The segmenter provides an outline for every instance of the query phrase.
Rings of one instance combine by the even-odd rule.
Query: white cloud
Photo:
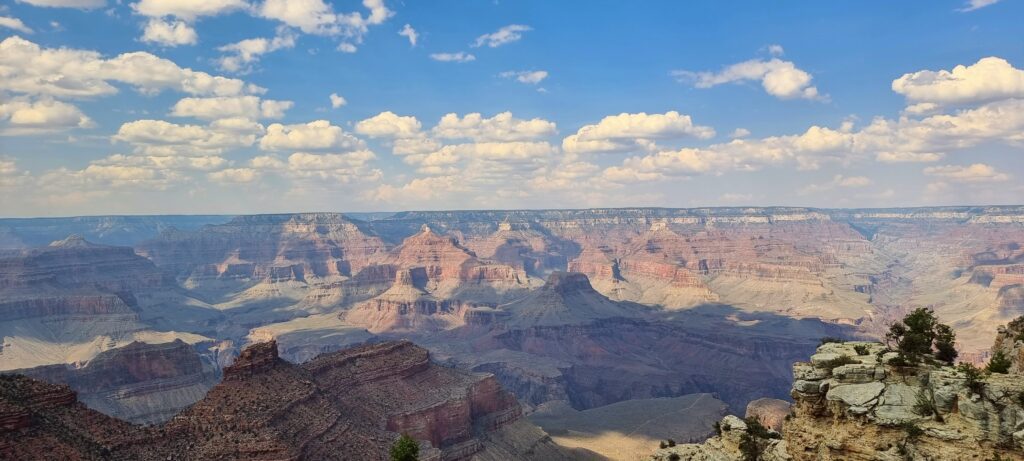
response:
[[[347,104],[347,102],[345,98],[335,93],[331,93],[329,96],[330,103],[332,108],[336,109],[341,107]]]
[[[405,155],[426,154],[440,149],[443,145],[438,141],[423,135],[415,137],[394,139],[392,153],[400,156]]]
[[[968,183],[978,183],[1001,182],[1009,180],[1010,176],[1007,174],[999,172],[989,165],[980,163],[976,163],[968,166],[956,165],[949,165],[929,167],[925,168],[923,172],[927,175],[934,176],[950,181]]]
[[[268,126],[265,134],[260,141],[260,148],[264,150],[320,150],[333,149],[352,150],[365,148],[365,142],[346,132],[340,127],[332,125],[326,120],[318,120],[304,124],[284,125],[275,123]]]
[[[364,16],[358,12],[344,13],[336,13],[331,5],[325,3],[321,0],[266,0],[257,7],[257,13],[262,17],[276,20],[309,34],[347,37],[359,43],[367,32],[369,26],[380,24],[395,14],[384,5],[383,0],[363,0],[363,6],[369,10],[369,14]]]
[[[784,48],[780,45],[776,44],[768,45],[767,49],[770,55],[775,56],[780,56],[784,55]]]
[[[263,126],[250,120],[237,118],[215,120],[209,126],[193,125],[182,125],[159,120],[139,120],[122,124],[117,133],[112,139],[134,145],[138,153],[154,156],[205,156],[220,153],[223,149],[252,146],[263,131]]]
[[[166,46],[192,45],[198,42],[198,38],[195,30],[183,21],[178,20],[172,21],[167,21],[157,18],[153,18],[148,21],[141,40],[145,42],[155,43]]]
[[[176,0],[172,1],[162,0],[141,0],[131,5],[132,9],[138,14],[152,18],[175,17],[190,22],[200,17],[217,15],[249,7],[245,0]]]
[[[356,123],[355,132],[375,138],[383,137],[392,138],[411,138],[420,136],[421,124],[415,116],[400,116],[390,111],[386,111],[369,118]]]
[[[206,120],[213,120],[229,118],[268,118],[273,119],[282,118],[285,112],[293,106],[293,101],[263,100],[256,96],[236,96],[234,97],[184,98],[178,101],[172,108],[171,115],[182,117],[193,117]]]
[[[885,163],[924,163],[938,161],[945,157],[942,153],[926,152],[893,152],[879,152],[876,156],[877,161]]]
[[[32,34],[33,30],[24,24],[20,19],[12,17],[4,16],[0,16],[0,27],[11,29],[16,31],[28,34]]]
[[[480,47],[485,45],[489,47],[494,48],[520,40],[522,37],[522,33],[533,29],[525,25],[512,24],[512,25],[505,26],[492,33],[482,35],[477,38],[472,45],[474,47]]]
[[[529,84],[538,84],[549,76],[548,71],[506,71],[499,74],[502,78],[513,78],[520,83]]]
[[[930,111],[944,104],[964,104],[1018,97],[1024,97],[1024,70],[1015,68],[1006,60],[996,57],[986,57],[969,66],[959,65],[950,71],[944,70],[934,71],[926,70],[905,74],[892,82],[892,90],[905,96],[908,102],[920,103],[907,108],[908,112],[925,110]]]
[[[209,173],[208,176],[210,180],[221,183],[236,183],[234,184],[249,183],[258,180],[261,176],[259,171],[249,168],[231,168]]]
[[[748,137],[751,133],[750,131],[744,128],[737,128],[730,133],[730,138],[743,138]]]
[[[55,7],[81,9],[91,9],[100,8],[106,5],[105,0],[16,0],[19,2],[28,4],[39,7]]]
[[[455,53],[435,53],[430,55],[430,58],[436,61],[443,62],[456,62],[461,63],[473,61],[476,59],[474,55],[463,52],[459,52]]]
[[[583,126],[576,133],[565,138],[562,144],[563,150],[570,153],[622,152],[635,149],[639,143],[643,147],[644,141],[688,137],[703,139],[714,137],[715,131],[711,127],[694,125],[690,116],[680,114],[674,110],[664,114],[628,113],[605,117],[597,124]]]
[[[433,129],[433,134],[439,138],[460,139],[472,139],[476,141],[517,141],[535,139],[547,136],[553,135],[557,132],[555,123],[539,118],[527,120],[514,118],[511,112],[502,112],[490,118],[485,118],[479,113],[470,113],[460,118],[458,114],[452,113],[444,115]]]
[[[356,53],[359,49],[354,45],[347,42],[343,42],[338,45],[336,49],[344,53]]]
[[[966,5],[958,11],[964,12],[968,12],[972,11],[992,5],[999,2],[1001,0],[968,0]]]
[[[409,24],[405,24],[401,30],[398,35],[406,37],[409,41],[410,45],[414,47],[417,45],[418,37],[419,36],[416,30]]]
[[[182,68],[173,62],[145,52],[132,52],[122,54],[110,59],[104,59],[97,52],[64,48],[55,49],[45,48],[19,37],[9,37],[0,43],[0,89],[17,93],[69,98],[83,98],[115,94],[119,90],[108,82],[122,82],[145,94],[155,94],[166,89],[194,95],[230,96],[244,94],[262,93],[264,89],[240,80],[216,76],[186,68]]]
[[[284,27],[279,27],[274,38],[252,38],[219,47],[218,50],[227,54],[217,59],[218,67],[224,71],[233,72],[248,72],[262,55],[279,50],[294,48],[296,41],[296,35]]]
[[[51,99],[43,99],[35,101],[31,101],[25,98],[17,98],[6,102],[0,102],[0,122],[6,122],[2,132],[6,134],[29,134],[58,131],[76,128],[88,128],[95,125],[90,118],[85,115],[74,105]]]
[[[693,82],[696,88],[710,88],[722,84],[746,81],[760,81],[765,91],[769,94],[781,99],[803,98],[808,99],[822,99],[816,87],[811,84],[812,74],[800,69],[792,62],[774,58],[766,61],[755,59],[731,65],[718,72],[696,72],[676,70],[670,73],[683,83]]]
[[[295,180],[306,181],[325,181],[335,183],[347,183],[357,181],[375,181],[383,174],[378,170],[372,170],[367,167],[376,157],[373,152],[363,149],[345,153],[318,153],[296,152],[288,156],[285,162],[274,156],[264,156],[253,158],[250,163],[251,168],[257,171],[272,172]]]

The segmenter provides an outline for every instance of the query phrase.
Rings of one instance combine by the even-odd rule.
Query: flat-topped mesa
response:
[[[425,349],[417,346],[411,342],[403,340],[357,347],[319,356],[301,366],[324,382],[330,382],[340,386],[354,386],[394,378],[406,378],[426,370],[431,366],[429,352]]]
[[[101,245],[96,245],[85,240],[85,238],[77,234],[70,234],[67,238],[51,242],[48,246],[52,248],[61,248],[65,249],[80,248],[92,248],[101,247]]]
[[[545,285],[540,289],[566,295],[584,294],[600,296],[593,288],[587,275],[582,273],[570,272],[552,272],[548,277]]]
[[[509,325],[516,328],[563,325],[578,325],[590,323],[600,319],[617,318],[635,318],[641,316],[641,311],[635,305],[613,301],[594,290],[585,274],[566,272],[553,272],[543,287],[518,300],[499,306],[503,310],[509,312]]]
[[[273,369],[282,361],[278,355],[277,343],[274,339],[266,342],[253,344],[245,348],[235,360],[233,364],[224,369],[224,381],[240,379],[267,371]]]

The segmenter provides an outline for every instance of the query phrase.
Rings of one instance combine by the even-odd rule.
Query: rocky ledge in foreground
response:
[[[719,435],[701,444],[689,444],[667,447],[657,451],[651,459],[676,461],[783,460],[807,461],[842,460],[846,461],[951,460],[1024,460],[1024,353],[1024,320],[1018,319],[1000,330],[992,351],[1004,362],[985,371],[965,365],[956,367],[937,364],[903,365],[883,344],[868,342],[825,343],[808,361],[793,365],[792,410],[785,419],[781,434],[765,427],[755,418],[740,419],[729,415],[718,424]]]
[[[233,365],[224,370],[224,381],[216,386],[204,398],[163,425],[147,427],[133,425],[85,408],[67,386],[49,384],[20,375],[0,376],[0,459],[38,460],[60,458],[72,459],[193,460],[222,459],[272,460],[386,460],[391,444],[404,432],[421,442],[421,460],[519,459],[536,460],[586,459],[555,446],[544,432],[524,419],[518,402],[488,374],[463,372],[431,364],[427,351],[404,340],[360,347],[323,355],[300,366],[279,359],[274,341],[248,347]]]

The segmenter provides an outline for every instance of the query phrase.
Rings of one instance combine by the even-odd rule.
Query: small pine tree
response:
[[[997,351],[992,357],[986,367],[986,370],[991,373],[1007,374],[1012,363],[1003,351]]]
[[[390,450],[390,455],[391,461],[418,461],[419,449],[419,444],[415,439],[403,433],[398,440],[393,444]]]

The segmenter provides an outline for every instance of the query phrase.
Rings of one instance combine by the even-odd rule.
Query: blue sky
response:
[[[131,213],[229,213],[562,207],[786,205],[852,207],[1019,203],[1023,196],[1024,90],[1024,3],[1014,0],[883,2],[671,2],[433,1],[429,2],[285,0],[20,0],[0,6],[0,216],[21,216]]]

